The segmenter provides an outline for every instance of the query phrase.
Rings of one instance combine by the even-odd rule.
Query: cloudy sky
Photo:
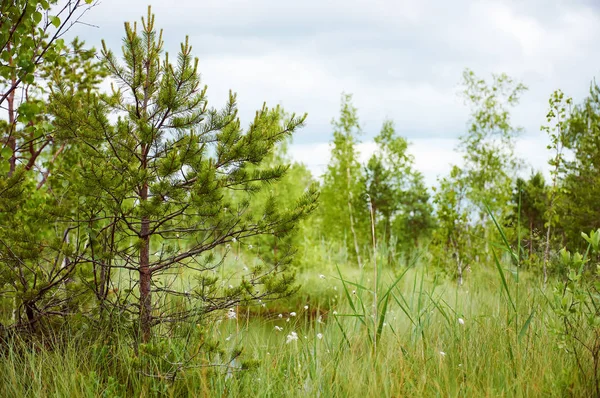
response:
[[[176,1],[100,0],[99,4],[87,13],[82,21],[98,27],[78,25],[71,31],[97,47],[103,38],[114,49],[120,48],[124,21],[138,21],[152,4],[158,28],[163,28],[166,49],[173,54],[188,34],[213,106],[224,104],[229,89],[237,92],[242,120],[248,122],[264,101],[269,105],[282,105],[287,112],[308,113],[307,126],[295,136],[291,152],[295,160],[303,162],[317,175],[322,173],[328,161],[332,118],[337,117],[341,92],[353,93],[365,134],[360,149],[365,160],[375,148],[372,141],[386,117],[394,120],[398,132],[412,142],[410,150],[429,184],[434,184],[438,175],[445,175],[450,163],[460,163],[460,157],[453,150],[468,121],[468,110],[458,93],[462,71],[468,67],[484,78],[503,71],[529,87],[514,115],[515,124],[524,127],[524,132],[517,145],[518,153],[535,169],[546,169],[546,139],[539,129],[544,122],[549,94],[558,87],[577,101],[586,96],[591,80],[600,72],[600,53],[596,44],[600,33],[600,0],[342,0],[180,0]]]

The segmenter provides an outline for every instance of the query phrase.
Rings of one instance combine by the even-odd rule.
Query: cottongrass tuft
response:
[[[292,331],[289,335],[286,336],[286,344],[291,342],[294,341],[298,340],[298,336],[297,333]]]

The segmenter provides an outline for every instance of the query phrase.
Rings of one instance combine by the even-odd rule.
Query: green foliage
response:
[[[391,121],[386,121],[375,141],[378,145],[378,150],[370,159],[365,168],[364,183],[375,217],[376,228],[379,244],[383,244],[391,250],[395,249],[404,254],[408,264],[415,249],[419,246],[420,241],[429,236],[433,227],[432,207],[429,201],[429,194],[425,186],[422,174],[415,169],[413,158],[407,152],[409,143],[402,137],[398,136]]]
[[[507,221],[511,228],[509,231],[512,232],[512,241],[516,242],[514,247],[522,248],[523,252],[521,255],[524,258],[526,266],[535,266],[541,261],[543,252],[543,245],[546,230],[545,225],[549,197],[548,192],[549,189],[542,174],[539,172],[531,175],[527,181],[521,178],[516,179],[515,189],[512,200],[512,212],[508,215]]]
[[[551,310],[556,316],[551,326],[559,339],[559,347],[566,354],[573,357],[578,366],[583,383],[593,385],[596,395],[600,394],[600,304],[599,300],[600,286],[600,265],[598,261],[600,234],[600,228],[588,234],[582,233],[582,237],[589,244],[584,254],[577,252],[572,254],[564,248],[560,252],[560,260],[563,269],[567,271],[564,280],[555,283],[548,300]]]
[[[82,301],[81,284],[66,284],[72,277],[78,262],[66,258],[65,254],[71,251],[67,232],[68,226],[59,224],[56,219],[69,212],[74,197],[66,188],[65,181],[54,179],[74,165],[73,159],[78,156],[76,147],[58,133],[59,128],[54,123],[56,100],[54,92],[57,86],[63,87],[73,99],[95,97],[94,91],[105,74],[104,70],[94,59],[95,50],[85,50],[83,42],[74,39],[72,44],[64,48],[65,52],[61,57],[38,66],[40,80],[27,84],[28,96],[18,109],[9,107],[9,123],[2,132],[6,145],[2,151],[4,157],[0,161],[3,168],[0,187],[0,265],[2,269],[0,280],[6,298],[11,299],[10,325],[35,329],[48,313],[63,315],[70,312],[69,302]],[[74,120],[70,128],[76,129],[80,125]]]
[[[468,69],[463,72],[463,94],[471,109],[471,119],[467,133],[460,137],[460,148],[463,153],[464,164],[461,168],[454,165],[449,176],[442,179],[434,199],[436,206],[439,227],[435,234],[436,254],[443,268],[447,269],[450,261],[460,285],[463,279],[463,270],[470,269],[471,264],[483,259],[487,261],[491,260],[487,244],[492,226],[488,218],[489,213],[502,220],[510,214],[513,178],[516,173],[519,163],[514,154],[514,140],[520,129],[512,127],[509,108],[517,104],[520,96],[526,89],[524,85],[514,83],[512,79],[505,74],[493,75],[490,83],[478,77]],[[478,250],[474,250],[474,236],[481,244]],[[446,253],[445,257],[441,256],[439,252]]]
[[[439,180],[439,187],[434,187],[434,194],[433,201],[436,207],[436,217],[437,227],[434,231],[431,249],[433,256],[442,270],[455,278],[462,284],[463,272],[474,257],[471,247],[471,231],[472,227],[469,223],[469,210],[466,196],[468,187],[464,178],[463,170],[454,165],[449,176]]]
[[[135,302],[139,307],[140,327],[144,341],[149,341],[153,325],[193,318],[243,302],[285,296],[294,290],[293,277],[287,272],[283,259],[270,266],[247,271],[237,285],[206,289],[191,283],[194,278],[207,282],[223,264],[214,249],[223,247],[225,256],[233,243],[248,244],[255,236],[266,234],[282,239],[294,230],[296,224],[314,209],[317,196],[316,188],[310,185],[286,208],[275,203],[271,196],[260,209],[250,206],[253,196],[284,176],[288,167],[262,163],[278,143],[286,139],[303,124],[305,117],[292,116],[282,121],[280,109],[261,108],[245,132],[237,117],[236,95],[230,94],[228,102],[222,110],[208,109],[205,88],[201,87],[197,60],[192,57],[188,41],[183,42],[175,64],[171,63],[168,54],[162,55],[162,33],[154,29],[154,16],[149,12],[139,32],[136,24],[126,24],[122,62],[104,45],[102,52],[104,63],[118,86],[110,95],[87,104],[84,108],[72,107],[70,96],[66,95],[56,122],[63,127],[62,133],[78,144],[82,153],[76,166],[68,178],[69,187],[79,198],[66,222],[71,225],[75,256],[92,267],[93,287],[102,309],[106,304],[123,310]],[[130,288],[125,295],[108,296],[117,269],[123,269],[130,286],[138,285],[139,296]],[[169,275],[177,275],[186,269],[195,270],[192,280],[175,282]],[[198,304],[182,312],[177,303],[176,297],[186,297]],[[74,109],[84,126],[75,131],[68,128]],[[110,114],[117,115],[117,122],[111,122]]]
[[[471,107],[471,115],[472,119],[467,133],[461,137],[461,148],[464,153],[464,172],[469,188],[467,198],[475,207],[482,218],[485,213],[485,206],[489,207],[495,215],[504,216],[511,196],[512,177],[518,165],[514,152],[514,140],[520,129],[513,127],[511,123],[509,108],[517,104],[521,95],[527,88],[522,84],[514,83],[512,79],[505,74],[493,75],[491,84],[479,78],[471,70],[466,70],[463,75],[464,95]]]
[[[560,120],[564,136],[559,139],[564,140],[563,146],[572,153],[573,157],[563,162],[558,170],[560,174],[560,183],[557,188],[556,210],[553,220],[564,234],[568,246],[579,250],[583,249],[580,232],[600,228],[600,210],[597,199],[600,194],[600,105],[600,88],[593,83],[588,97],[580,104],[574,106],[570,113],[563,116]]]
[[[246,250],[266,264],[275,265],[283,261],[295,261],[296,265],[307,266],[305,260],[307,252],[311,250],[315,239],[314,230],[310,228],[307,221],[303,219],[292,232],[283,236],[277,236],[269,234],[260,235],[248,240],[249,245],[240,248]],[[289,208],[294,205],[297,198],[302,196],[304,192],[316,184],[310,172],[303,164],[294,163],[289,166],[286,172],[275,184],[271,184],[266,188],[254,195],[251,206],[258,211],[271,206],[278,208]],[[287,142],[281,142],[271,154],[264,159],[260,165],[270,167],[287,167],[291,162],[287,153]],[[290,256],[290,251],[298,251],[295,256]]]
[[[366,200],[364,196],[365,188],[356,146],[359,142],[358,138],[362,133],[358,119],[357,110],[352,104],[352,96],[343,93],[339,120],[332,121],[333,129],[333,142],[330,162],[323,178],[319,216],[322,233],[330,239],[342,243],[346,250],[353,253],[360,266],[362,266],[361,253],[364,249],[365,242],[369,242],[369,214]]]

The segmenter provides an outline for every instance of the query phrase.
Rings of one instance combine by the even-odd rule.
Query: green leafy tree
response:
[[[531,175],[527,181],[519,177],[516,182],[515,190],[512,201],[513,210],[508,220],[516,234],[515,239],[522,236],[522,241],[516,243],[521,247],[527,248],[527,263],[531,265],[536,263],[540,256],[541,241],[544,235],[546,215],[548,203],[548,189],[543,175],[539,172]],[[516,229],[521,227],[521,232]]]
[[[561,241],[575,250],[583,250],[580,235],[581,231],[588,231],[600,228],[600,206],[597,199],[600,194],[600,88],[595,83],[591,86],[589,96],[580,104],[574,106],[568,115],[568,120],[562,119],[565,138],[565,150],[571,152],[572,156],[565,158],[559,170],[560,183],[558,184],[555,216],[560,222]]]
[[[543,273],[543,281],[546,285],[548,278],[548,266],[550,254],[551,229],[558,223],[558,214],[556,211],[556,202],[562,190],[559,185],[560,183],[559,179],[562,173],[564,161],[564,147],[567,140],[569,121],[569,115],[572,102],[572,98],[565,98],[563,93],[559,89],[552,94],[549,101],[550,109],[547,115],[547,122],[555,125],[542,127],[542,131],[545,131],[549,135],[551,143],[548,148],[554,151],[554,156],[548,161],[551,168],[552,185],[549,189],[549,200],[545,215],[546,223],[546,238],[544,254]]]
[[[11,142],[3,148],[3,153],[9,153],[0,160],[2,171],[0,179],[0,282],[3,286],[3,297],[12,299],[12,326],[27,325],[29,329],[34,330],[41,320],[51,315],[64,315],[69,312],[65,305],[78,295],[66,293],[67,282],[73,275],[77,262],[66,259],[63,248],[68,238],[67,227],[57,222],[57,216],[63,211],[69,211],[68,204],[74,199],[59,181],[50,182],[54,173],[58,175],[73,165],[72,158],[77,156],[77,149],[60,135],[54,119],[55,91],[60,86],[62,90],[68,91],[73,102],[96,95],[95,90],[105,75],[104,69],[95,60],[95,50],[84,49],[84,43],[76,39],[62,50],[60,55],[37,66],[36,81],[21,84],[26,95],[18,109],[6,108],[10,116],[4,122],[5,143]],[[77,129],[78,124],[72,124],[72,128]]]
[[[37,73],[46,66],[64,57],[65,42],[60,37],[93,5],[93,1],[71,0],[67,1],[51,0],[15,0],[0,3],[0,103],[7,111],[7,122],[3,123],[0,138],[1,150],[0,173],[10,178],[14,176],[20,163],[27,169],[31,169],[44,148],[52,142],[47,133],[48,126],[38,123],[34,123],[36,118],[44,114],[43,104],[38,100],[32,100],[41,85],[35,83]],[[31,130],[33,124],[36,128],[34,134]],[[20,128],[21,123],[30,128]]]
[[[526,89],[524,85],[515,83],[511,78],[504,74],[492,75],[492,81],[488,82],[476,76],[473,71],[466,69],[463,74],[463,94],[471,109],[471,118],[467,132],[461,136],[459,148],[463,153],[464,167],[453,166],[449,176],[442,179],[434,197],[438,227],[434,239],[437,249],[446,253],[450,252],[455,260],[458,282],[462,285],[464,269],[470,268],[469,263],[486,256],[486,251],[480,250],[474,252],[472,238],[475,236],[484,238],[481,247],[486,247],[486,235],[491,229],[487,215],[489,211],[500,221],[510,214],[512,193],[512,182],[520,163],[514,155],[514,139],[521,130],[512,126],[509,109],[517,104],[520,96]]]
[[[411,169],[407,177],[407,184],[405,189],[401,193],[400,200],[400,211],[394,221],[393,229],[397,237],[397,243],[405,254],[405,258],[407,265],[413,259],[415,250],[430,238],[435,227],[435,220],[433,214],[433,208],[429,191],[425,185],[422,174],[418,170]]]
[[[408,261],[414,248],[418,246],[420,238],[428,235],[433,227],[432,209],[422,175],[414,169],[413,158],[407,153],[408,143],[403,137],[398,136],[391,121],[385,121],[379,135],[374,138],[379,147],[377,151],[370,159],[365,169],[365,187],[371,202],[379,238],[389,249],[393,246],[403,251]]]
[[[2,1],[0,7],[0,107],[6,111],[6,118],[0,121],[0,267],[3,296],[13,296],[12,321],[15,325],[22,325],[22,314],[26,313],[27,324],[32,330],[44,314],[57,313],[58,304],[64,301],[64,295],[56,295],[56,287],[61,286],[72,268],[64,266],[60,252],[62,232],[53,233],[53,220],[48,211],[55,209],[59,189],[45,186],[51,170],[57,169],[57,162],[65,151],[65,143],[56,138],[50,110],[49,88],[60,79],[70,82],[73,76],[86,77],[78,85],[78,94],[82,85],[95,86],[100,79],[101,72],[93,60],[94,52],[84,50],[82,42],[75,40],[71,46],[65,44],[61,36],[73,26],[94,3],[93,1],[28,0]]]
[[[361,255],[362,242],[368,242],[370,234],[368,209],[364,195],[365,190],[362,175],[362,169],[358,159],[358,152],[355,146],[359,143],[358,138],[362,133],[356,109],[352,104],[352,96],[343,93],[339,120],[331,122],[334,128],[333,135],[334,136],[330,162],[323,178],[323,183],[321,191],[320,219],[322,232],[327,238],[340,242],[347,248],[353,248],[360,268],[363,266]]]
[[[492,75],[492,81],[488,82],[478,77],[471,70],[466,70],[463,74],[464,95],[471,108],[471,120],[467,133],[460,137],[460,147],[464,154],[464,173],[469,189],[467,195],[468,201],[474,205],[482,220],[486,217],[486,207],[499,219],[506,215],[511,197],[513,177],[516,173],[518,162],[514,153],[514,140],[520,131],[511,124],[509,108],[517,104],[521,94],[527,89],[524,85],[515,83],[511,78],[504,74],[498,75]]]
[[[447,272],[449,265],[457,272],[450,272],[457,280],[459,285],[462,285],[464,278],[464,270],[472,260],[470,240],[473,226],[469,223],[469,208],[467,200],[468,187],[465,183],[464,171],[454,165],[449,175],[439,180],[439,186],[434,188],[433,202],[435,206],[435,213],[436,227],[433,233],[433,244],[431,248],[433,255],[439,262],[440,268]]]
[[[261,234],[283,236],[292,231],[298,222],[314,209],[317,197],[316,187],[310,187],[289,209],[281,209],[272,197],[260,211],[250,211],[251,195],[284,176],[286,166],[256,168],[277,144],[288,137],[303,124],[305,117],[291,117],[283,124],[278,109],[261,108],[245,132],[241,127],[233,94],[223,110],[207,109],[206,88],[201,87],[197,64],[187,40],[182,44],[174,65],[162,50],[162,33],[154,29],[154,17],[149,11],[139,31],[137,24],[126,23],[122,62],[104,45],[102,52],[103,60],[118,88],[104,101],[96,101],[94,107],[77,116],[86,119],[85,127],[73,132],[73,137],[82,145],[82,158],[70,178],[71,189],[78,193],[80,200],[69,223],[77,224],[71,245],[74,257],[97,269],[104,270],[104,277],[119,269],[128,276],[120,287],[127,292],[110,302],[128,312],[132,303],[138,306],[137,318],[142,341],[150,341],[153,326],[198,317],[248,301],[283,296],[293,291],[293,279],[284,266],[256,267],[239,277],[238,286],[219,285],[216,271],[224,263],[215,250],[222,246],[228,252],[231,245]],[[183,309],[176,305],[178,296],[188,298],[193,304]],[[184,271],[194,276],[194,283],[183,284]],[[111,113],[119,118],[111,123]]]

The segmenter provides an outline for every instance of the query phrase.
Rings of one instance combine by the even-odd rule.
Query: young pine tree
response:
[[[132,303],[138,306],[138,318],[142,341],[150,341],[153,325],[187,319],[253,300],[278,297],[291,292],[293,279],[280,264],[251,269],[239,277],[237,286],[218,283],[217,269],[222,270],[224,262],[216,249],[221,246],[227,254],[230,245],[261,234],[270,234],[280,238],[291,232],[299,221],[314,209],[317,197],[316,189],[311,185],[289,208],[283,209],[271,198],[262,209],[250,208],[252,195],[283,176],[287,167],[257,167],[276,145],[302,126],[305,118],[293,116],[283,124],[278,109],[261,108],[245,132],[237,116],[235,96],[231,94],[224,110],[208,109],[205,88],[201,88],[197,59],[193,59],[187,39],[182,43],[174,65],[168,54],[163,53],[162,32],[156,32],[150,8],[147,18],[142,18],[142,26],[126,23],[122,61],[104,45],[102,57],[117,87],[105,102],[98,101],[92,109],[85,111],[86,127],[72,133],[82,145],[84,154],[71,179],[72,187],[81,194],[72,222],[78,222],[77,234],[87,238],[77,251],[78,258],[84,258],[104,284],[116,283],[110,280],[116,269],[124,270],[131,290],[113,301],[126,312]],[[184,307],[176,306],[177,298],[183,298],[191,304]],[[118,116],[116,121],[111,121],[110,115]]]

